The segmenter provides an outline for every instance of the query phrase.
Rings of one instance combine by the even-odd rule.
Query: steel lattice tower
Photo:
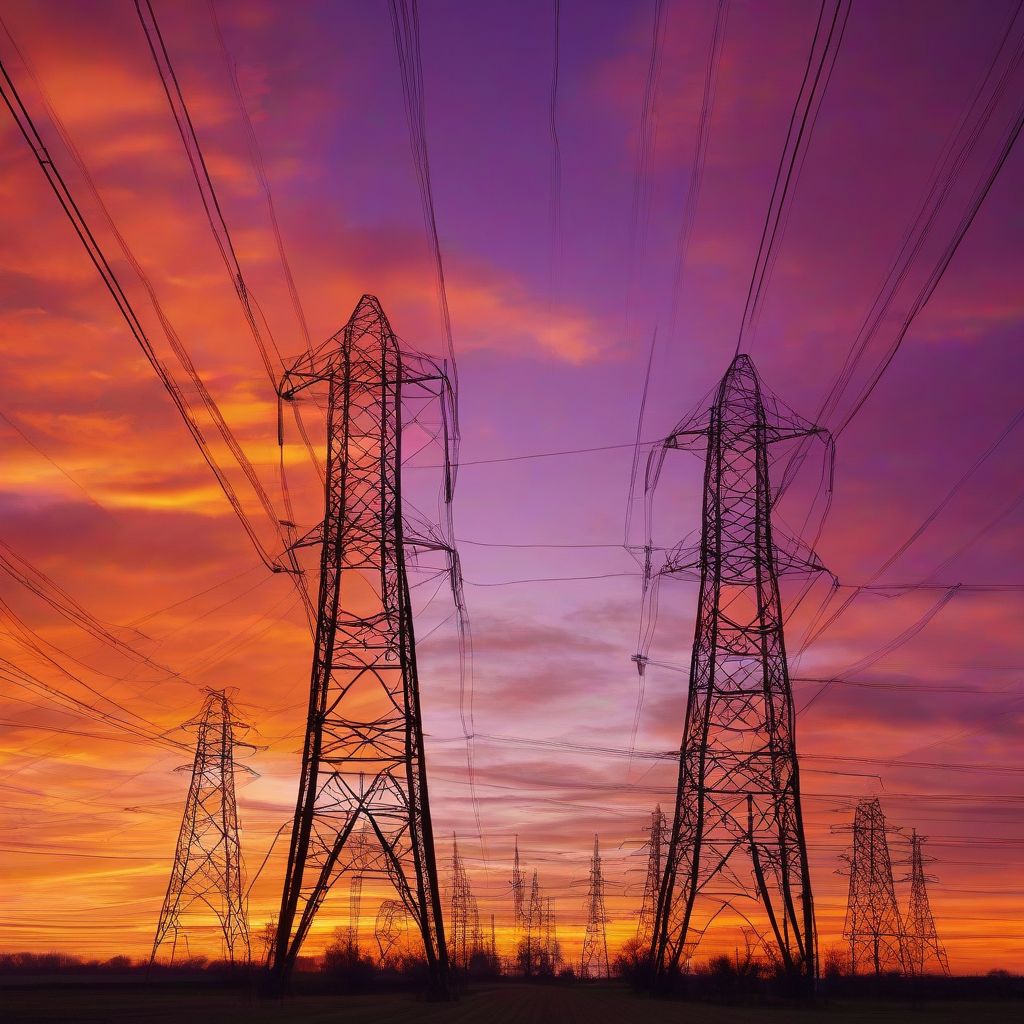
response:
[[[221,930],[223,955],[231,962],[249,962],[250,956],[244,877],[235,794],[235,772],[242,769],[234,761],[234,749],[238,734],[249,728],[236,720],[225,690],[209,690],[199,715],[183,727],[197,730],[196,751],[170,879],[158,921],[150,963],[154,962],[162,945],[170,938],[172,963],[176,952],[178,939],[183,932],[182,918],[197,911],[214,914]]]
[[[534,870],[529,895],[524,909],[525,923],[525,941],[523,961],[524,973],[530,977],[539,969],[542,958],[544,935],[544,906],[540,888],[538,871]]]
[[[897,903],[887,835],[896,831],[888,826],[878,798],[865,798],[858,802],[853,825],[852,853],[848,855],[849,875],[848,903],[843,935],[849,941],[851,973],[856,974],[860,966],[867,962],[875,974],[905,970],[905,939],[903,925]]]
[[[659,893],[663,874],[663,850],[666,827],[665,816],[659,804],[652,814],[649,828],[648,859],[645,884],[637,930],[637,941],[648,947],[651,943],[657,910]]]
[[[911,897],[905,924],[906,969],[911,973],[920,976],[932,962],[943,975],[950,974],[946,951],[938,937],[927,891],[927,881],[934,881],[934,877],[925,874],[924,865],[935,860],[924,855],[922,848],[927,838],[918,835],[914,829],[910,838],[911,850]]]
[[[364,874],[369,867],[369,842],[364,828],[353,835],[351,840],[352,852],[349,885],[349,920],[346,939],[350,955],[358,955],[360,945],[360,928]]]
[[[786,656],[778,575],[797,568],[821,571],[810,552],[780,551],[772,524],[773,494],[769,477],[769,448],[776,442],[820,432],[765,391],[748,355],[737,355],[719,384],[711,411],[702,410],[680,424],[661,450],[706,445],[702,530],[699,553],[680,556],[677,570],[699,570],[699,599],[674,817],[666,851],[651,950],[652,967],[658,984],[690,957],[713,919],[741,896],[759,901],[767,921],[761,938],[768,953],[774,944],[783,971],[799,986],[809,990],[816,973],[816,937],[807,853],[801,809],[793,701]],[[750,873],[736,871],[736,855],[743,855]]]
[[[448,943],[452,967],[467,969],[479,943],[479,925],[477,905],[472,893],[469,878],[458,850],[457,841],[453,835],[451,874],[451,885],[449,897]]]
[[[513,904],[514,926],[517,934],[524,929],[525,915],[525,887],[518,846],[518,836],[515,840],[513,867],[510,883],[512,892]]]
[[[594,847],[591,862],[587,902],[588,916],[582,951],[580,977],[585,978],[591,977],[604,978],[610,977],[610,966],[608,953],[606,932],[607,918],[604,895],[604,883],[598,838],[595,834]]]
[[[545,934],[544,943],[546,968],[550,974],[557,975],[561,966],[562,959],[561,954],[561,949],[557,933],[557,921],[552,897],[547,897],[545,919]]]
[[[301,359],[284,375],[279,392],[286,402],[312,386],[327,386],[327,455],[324,520],[293,547],[315,546],[320,549],[319,588],[308,716],[295,817],[289,850],[270,987],[278,992],[284,986],[318,910],[337,878],[352,867],[349,840],[360,821],[375,842],[378,870],[389,877],[422,938],[432,991],[439,997],[448,996],[448,961],[429,808],[412,610],[405,551],[413,542],[405,536],[401,484],[403,403],[413,392],[419,400],[441,400],[443,416],[450,388],[442,370],[426,358],[403,352],[377,299],[364,295],[343,330]],[[442,544],[422,542],[424,547],[437,551]]]

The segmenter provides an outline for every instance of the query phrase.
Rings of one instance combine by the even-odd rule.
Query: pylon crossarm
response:
[[[678,450],[693,450],[700,445],[701,441],[706,440],[708,436],[709,428],[705,427],[698,429],[679,430],[666,437],[663,444],[665,449]]]
[[[303,372],[292,369],[286,371],[281,378],[277,390],[279,399],[284,402],[294,401],[302,392],[315,385],[323,383],[328,377],[330,373],[314,372]]]
[[[289,551],[298,551],[304,548],[311,547],[318,547],[322,546],[324,538],[324,522],[319,522],[308,531],[291,542],[288,547]]]
[[[831,435],[827,428],[809,425],[805,427],[788,427],[776,426],[770,427],[766,430],[765,443],[772,444],[799,439],[803,437],[818,438],[828,441]]]

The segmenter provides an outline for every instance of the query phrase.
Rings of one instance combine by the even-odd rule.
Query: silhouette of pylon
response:
[[[611,976],[606,934],[607,918],[604,893],[605,885],[603,876],[598,836],[595,835],[593,852],[591,860],[587,904],[588,915],[581,957],[581,966],[580,975],[584,978],[607,978]]]
[[[162,946],[170,939],[172,963],[181,937],[188,941],[183,919],[189,916],[197,928],[199,915],[214,916],[220,929],[222,954],[228,961],[248,963],[250,954],[244,875],[235,792],[235,773],[243,769],[235,763],[234,749],[239,735],[249,728],[236,720],[226,690],[208,690],[200,713],[183,726],[196,731],[196,751],[170,879],[159,917],[150,962],[156,959]]]
[[[933,876],[926,875],[924,865],[935,860],[923,854],[923,845],[927,840],[913,830],[910,839],[911,848],[910,867],[911,896],[905,921],[906,969],[917,976],[924,975],[930,966],[945,976],[950,973],[946,951],[939,939],[927,889],[927,882],[935,880]]]
[[[737,355],[719,384],[712,404],[680,423],[648,463],[648,481],[656,480],[667,449],[701,446],[706,452],[700,549],[676,548],[659,574],[699,577],[699,595],[674,815],[666,852],[650,952],[657,984],[688,960],[721,911],[743,901],[740,911],[797,989],[809,995],[816,972],[816,943],[812,894],[801,806],[793,698],[786,656],[779,577],[782,572],[823,571],[811,552],[782,537],[774,523],[769,451],[775,443],[821,432],[766,391],[748,355]],[[642,676],[647,656],[641,651],[634,660]]]
[[[446,374],[431,360],[402,350],[377,299],[365,294],[342,331],[303,357],[284,376],[278,393],[290,402],[310,387],[327,386],[327,445],[324,519],[291,546],[293,554],[311,546],[319,551],[319,588],[309,706],[299,785],[269,988],[274,993],[283,989],[316,914],[338,877],[353,869],[350,840],[360,822],[376,849],[375,871],[389,878],[421,937],[433,995],[447,998],[449,967],[429,806],[413,617],[406,561],[407,549],[455,554],[440,540],[407,537],[401,486],[403,418],[406,403],[441,403],[446,447],[454,417],[454,402]],[[450,498],[452,474],[444,482]]]
[[[888,825],[879,800],[875,798],[865,798],[858,802],[852,827],[852,850],[845,858],[849,865],[848,903],[843,935],[850,943],[850,970],[855,975],[866,963],[875,975],[906,970],[904,929],[896,898],[888,836],[898,831]]]
[[[663,847],[666,828],[665,816],[659,804],[651,815],[651,823],[648,829],[648,859],[645,883],[637,929],[637,941],[644,946],[650,947],[652,939],[660,889],[663,876]]]

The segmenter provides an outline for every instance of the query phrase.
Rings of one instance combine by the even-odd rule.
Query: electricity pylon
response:
[[[346,940],[350,957],[358,955],[360,950],[360,925],[362,909],[362,896],[364,873],[370,868],[369,845],[366,829],[363,829],[353,835],[351,840],[352,850],[349,886],[349,921]]]
[[[170,938],[172,963],[175,957],[179,935],[186,932],[182,917],[213,914],[220,928],[223,956],[231,962],[249,963],[250,955],[244,876],[235,793],[235,773],[243,769],[233,760],[237,736],[249,727],[237,721],[225,690],[209,690],[198,716],[184,724],[184,728],[195,729],[197,736],[190,784],[176,846],[174,863],[158,921],[150,962],[154,962],[162,945]]]
[[[938,936],[927,890],[927,881],[934,881],[934,877],[925,874],[924,865],[935,859],[924,855],[922,848],[926,840],[913,830],[910,838],[911,850],[911,893],[909,906],[905,921],[905,966],[910,973],[920,976],[932,965],[944,975],[950,974],[946,951]]]
[[[809,992],[816,974],[816,937],[806,843],[802,818],[793,701],[786,657],[778,576],[783,571],[822,571],[809,551],[801,553],[795,541],[782,545],[772,518],[774,496],[769,476],[769,448],[779,441],[822,433],[766,392],[748,355],[737,355],[720,382],[712,405],[681,422],[651,460],[663,460],[666,449],[706,446],[702,528],[699,552],[675,550],[661,573],[699,573],[699,599],[674,815],[667,846],[651,947],[655,984],[661,984],[691,956],[713,920],[727,908],[750,921],[752,910],[735,906],[741,897],[761,904],[762,944],[775,955],[795,987]],[[744,855],[747,871],[737,871],[737,855]],[[660,472],[661,461],[648,470],[649,480]],[[642,674],[646,657],[636,659]]]
[[[309,705],[296,809],[288,856],[269,990],[283,989],[316,914],[338,876],[352,869],[351,836],[361,821],[375,849],[378,871],[389,877],[422,938],[431,988],[436,997],[447,997],[449,968],[429,807],[413,617],[406,563],[406,548],[452,552],[440,541],[407,538],[401,487],[404,402],[441,402],[446,456],[454,409],[450,386],[442,369],[427,359],[401,350],[377,298],[364,295],[344,328],[285,372],[279,391],[283,401],[293,400],[307,388],[326,384],[327,452],[324,519],[292,548],[319,548],[319,587]],[[451,469],[444,483],[450,499]]]
[[[904,929],[896,899],[888,835],[898,831],[888,826],[878,798],[864,798],[857,803],[852,830],[852,852],[844,857],[849,863],[848,904],[843,934],[850,944],[850,964],[853,975],[866,961],[876,975],[892,971],[903,971],[906,967]]]
[[[526,975],[531,976],[538,972],[542,964],[544,937],[544,903],[539,883],[539,872],[535,869],[533,873],[529,896],[524,910],[525,922],[525,942],[523,950],[523,968]]]
[[[558,975],[562,962],[561,949],[557,933],[557,922],[554,909],[553,897],[547,897],[545,917],[544,944],[544,966],[546,971],[552,975]]]
[[[526,885],[522,875],[522,865],[519,860],[519,836],[515,837],[515,851],[512,856],[512,877],[509,883],[512,888],[512,924],[515,948],[519,949],[519,942],[525,938],[526,930]]]
[[[514,850],[514,856],[512,874],[510,882],[513,900],[514,928],[517,936],[523,928],[524,922],[525,890],[518,846],[518,839],[516,835]]]
[[[593,853],[591,862],[587,902],[588,916],[582,951],[580,977],[585,978],[610,978],[610,966],[608,953],[606,932],[607,918],[604,895],[605,884],[603,878],[598,836],[595,835]]]
[[[469,877],[458,849],[456,839],[453,835],[451,877],[449,901],[448,941],[451,964],[455,967],[468,969],[473,956],[479,949],[479,918],[477,904],[472,892]]]
[[[648,859],[645,884],[637,930],[637,941],[644,946],[650,947],[652,938],[660,888],[663,875],[663,855],[664,835],[666,828],[665,816],[659,804],[652,814],[649,828]]]

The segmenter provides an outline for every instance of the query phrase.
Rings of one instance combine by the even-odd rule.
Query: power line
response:
[[[275,572],[279,568],[258,537],[232,485],[212,455],[207,441],[183,392],[159,358],[134,308],[49,153],[4,64],[0,60],[0,88],[5,104],[43,172],[49,184],[123,318],[185,424],[205,461],[215,476],[232,509],[264,564]],[[212,415],[216,409],[194,369],[189,373]],[[252,474],[246,473],[263,501],[262,488]],[[276,525],[276,517],[267,499],[263,504]],[[187,370],[192,367],[183,352],[176,350]],[[233,448],[240,465],[244,470],[248,461]],[[117,233],[126,257],[132,259],[122,237]],[[0,24],[17,50],[6,26],[0,19]],[[137,261],[132,260],[138,273],[143,274]],[[66,134],[62,133],[65,143],[69,142]],[[226,428],[221,418],[217,424]],[[169,331],[169,322],[162,321]]]
[[[835,0],[830,22],[826,31],[826,10],[831,0],[822,0],[811,46],[800,87],[790,119],[783,150],[779,161],[770,201],[748,290],[735,351],[737,356],[742,349],[745,333],[753,327],[785,228],[786,213],[792,201],[791,186],[795,188],[818,113],[828,87],[841,45],[851,7],[851,0]]]

